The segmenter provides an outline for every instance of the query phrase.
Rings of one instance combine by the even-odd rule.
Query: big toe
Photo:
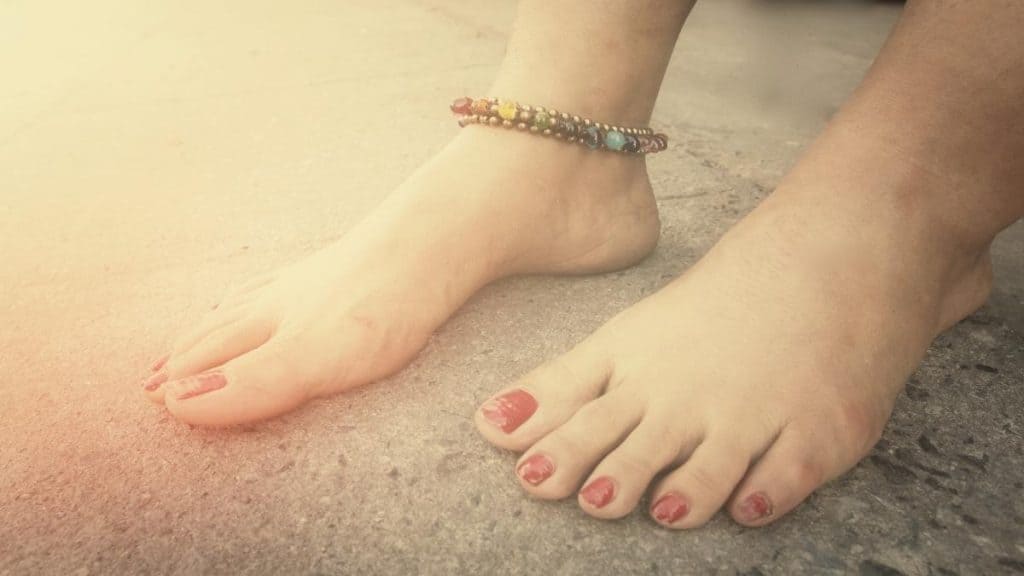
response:
[[[175,418],[193,425],[217,427],[251,422],[273,417],[294,409],[308,399],[314,382],[304,367],[295,360],[300,357],[285,339],[272,339],[263,345],[210,370],[166,383],[164,400],[168,410]]]
[[[270,336],[272,330],[271,325],[255,316],[247,316],[213,329],[189,345],[178,350],[155,364],[157,370],[143,382],[143,391],[153,402],[163,402],[168,383],[190,377],[219,366],[264,344]]]
[[[476,412],[475,420],[480,433],[494,445],[511,450],[522,451],[568,420],[585,404],[602,394],[610,373],[610,363],[600,351],[584,342],[569,352],[535,369],[485,402]]]

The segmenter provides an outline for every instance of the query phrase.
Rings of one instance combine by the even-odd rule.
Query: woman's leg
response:
[[[593,516],[612,519],[629,513],[650,486],[654,519],[671,528],[699,527],[725,505],[737,522],[761,526],[790,511],[823,483],[842,474],[864,457],[879,438],[901,389],[935,337],[984,303],[992,280],[987,248],[996,234],[1024,213],[1024,3],[995,0],[958,1],[918,0],[910,3],[864,83],[770,198],[737,225],[690,272],[616,317],[572,351],[532,372],[488,402],[477,413],[478,428],[493,444],[524,452],[516,469],[525,490],[544,499],[578,495],[580,507]]]
[[[232,293],[216,311],[179,339],[170,355],[143,384],[147,394],[181,420],[200,425],[223,425],[270,417],[293,408],[312,397],[335,393],[395,373],[412,359],[431,335],[471,294],[492,280],[516,273],[587,273],[630,266],[650,252],[658,240],[659,222],[644,162],[640,157],[594,152],[548,138],[472,125],[414,174],[372,214],[333,246],[267,277],[251,281]],[[609,123],[630,125],[647,123],[677,35],[693,1],[671,0],[582,0],[551,2],[523,0],[508,48],[508,54],[490,95],[560,109]]]

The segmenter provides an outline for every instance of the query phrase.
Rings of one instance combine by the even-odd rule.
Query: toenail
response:
[[[606,505],[613,499],[615,490],[614,481],[609,477],[603,476],[594,480],[580,491],[580,494],[585,501],[596,508],[600,508]]]
[[[738,510],[740,518],[746,521],[751,522],[759,520],[772,515],[774,511],[772,503],[763,492],[758,492],[747,497],[740,505]]]
[[[170,356],[168,353],[155,361],[151,364],[150,369],[152,372],[156,372],[160,370],[164,366],[168,360]]]
[[[524,461],[517,470],[518,476],[531,485],[536,486],[552,475],[555,469],[555,464],[551,459],[542,454],[535,454]]]
[[[197,375],[180,381],[176,384],[177,394],[176,398],[180,401],[223,388],[228,383],[223,374],[219,372],[210,372]]]
[[[500,428],[506,433],[511,433],[516,429],[534,413],[537,407],[537,402],[533,396],[522,390],[515,390],[488,401],[481,409],[483,416],[494,425]]]
[[[675,493],[667,493],[658,500],[651,509],[651,513],[654,518],[660,522],[667,524],[671,524],[676,522],[685,516],[689,511],[689,505],[681,496]]]
[[[145,380],[144,379],[143,386],[144,390],[151,392],[155,390],[168,380],[168,376],[166,372],[159,372],[152,375]]]

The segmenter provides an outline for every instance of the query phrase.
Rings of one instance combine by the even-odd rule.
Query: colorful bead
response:
[[[472,111],[473,99],[466,97],[455,99],[450,107],[452,112],[462,115],[469,115]]]
[[[569,138],[575,137],[578,133],[579,129],[577,124],[571,120],[562,120],[557,122],[557,126],[558,130],[565,136]]]
[[[654,138],[650,137],[642,137],[640,143],[641,141],[641,151],[644,153],[650,153],[658,151],[658,146],[657,142]]]
[[[515,119],[517,114],[517,105],[513,102],[504,101],[499,104],[498,110],[498,114],[503,120],[510,121]]]
[[[605,145],[609,150],[621,151],[626,143],[626,136],[622,133],[616,130],[610,130],[606,133],[604,141]]]
[[[546,112],[540,111],[534,115],[533,121],[533,125],[540,129],[546,129],[551,126],[552,120],[550,116]]]
[[[521,105],[514,102],[492,98],[472,99],[468,97],[460,97],[451,102],[450,109],[458,116],[459,126],[465,126],[474,123],[497,126],[551,136],[573,143],[582,144],[593,150],[604,148],[608,150],[634,154],[645,154],[659,152],[667,148],[667,137],[645,127],[622,127],[572,115],[549,108]]]
[[[630,153],[636,153],[640,151],[639,141],[636,136],[628,135],[625,142],[622,147],[622,151]]]
[[[473,102],[472,110],[475,114],[482,115],[486,115],[490,113],[490,109],[491,103],[486,99],[480,99]]]
[[[602,140],[601,133],[598,127],[591,125],[585,128],[580,139],[585,145],[591,149],[596,149],[600,147]]]

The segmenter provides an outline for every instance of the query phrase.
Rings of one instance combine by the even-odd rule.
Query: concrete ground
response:
[[[514,9],[513,1],[373,0],[282,2],[140,3],[127,0],[51,4],[14,0],[0,3],[0,454],[0,574],[514,574],[989,574],[1024,572],[1024,228],[1018,223],[996,244],[998,283],[990,304],[938,339],[902,397],[882,442],[868,459],[771,528],[747,531],[720,516],[703,529],[681,534],[660,529],[641,512],[615,523],[589,519],[572,502],[548,503],[525,498],[511,474],[515,455],[495,450],[476,435],[470,419],[476,405],[504,383],[586,336],[608,318],[694,263],[724,230],[764,197],[863,74],[899,12],[898,4],[787,4],[787,14],[732,0],[705,0],[695,11],[679,44],[654,121],[673,137],[671,148],[651,162],[666,231],[657,253],[630,271],[587,278],[521,278],[492,285],[467,304],[408,369],[388,380],[308,407],[279,420],[230,432],[189,429],[143,399],[136,384],[176,332],[198,319],[231,283],[297,258],[341,235],[457,130],[445,107],[453,96],[483,94],[499,63]]]

